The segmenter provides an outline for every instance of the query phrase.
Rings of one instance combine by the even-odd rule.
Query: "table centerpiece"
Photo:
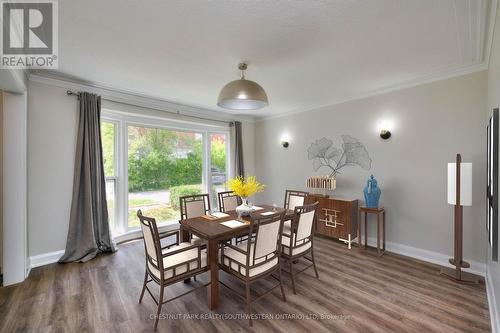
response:
[[[248,198],[257,193],[262,192],[266,186],[258,182],[257,183],[255,176],[250,176],[246,177],[238,176],[239,177],[229,179],[226,185],[232,191],[241,198],[242,204],[236,207],[236,211],[239,217],[244,216],[250,215],[253,210],[252,206],[248,202]]]

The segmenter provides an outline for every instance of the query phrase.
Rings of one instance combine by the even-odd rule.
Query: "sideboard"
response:
[[[338,239],[346,243],[351,250],[351,245],[357,237],[358,217],[358,200],[332,198],[320,195],[311,194],[306,197],[305,203],[309,204],[318,201],[319,203],[315,229],[316,234]]]

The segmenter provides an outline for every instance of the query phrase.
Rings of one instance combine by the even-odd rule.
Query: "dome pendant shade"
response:
[[[238,110],[253,110],[262,108],[268,105],[268,100],[267,95],[262,87],[257,83],[253,81],[245,79],[243,72],[246,68],[246,64],[240,64],[238,69],[242,70],[242,79],[231,81],[223,87],[219,95],[217,105],[225,109]]]

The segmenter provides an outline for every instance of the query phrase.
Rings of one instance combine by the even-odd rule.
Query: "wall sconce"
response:
[[[384,140],[386,140],[390,138],[392,134],[391,131],[392,130],[394,126],[392,121],[386,119],[381,121],[378,124],[378,128],[380,135],[380,137]]]
[[[283,134],[281,137],[281,144],[284,148],[288,148],[289,146],[289,138],[288,134]]]
[[[382,129],[380,132],[380,137],[385,140],[389,139],[391,137],[391,133],[390,131],[386,129]]]

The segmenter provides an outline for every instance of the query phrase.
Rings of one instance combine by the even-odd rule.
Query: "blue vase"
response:
[[[365,200],[366,207],[371,208],[377,208],[378,206],[379,201],[381,193],[381,191],[377,184],[377,180],[375,179],[373,175],[371,175],[370,179],[368,179],[367,183],[363,191]]]

